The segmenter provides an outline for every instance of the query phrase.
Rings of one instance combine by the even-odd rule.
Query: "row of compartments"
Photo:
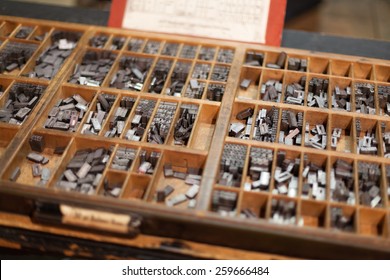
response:
[[[220,107],[212,103],[180,102],[173,99],[162,99],[154,95],[144,96],[128,93],[118,93],[88,89],[75,86],[62,86],[57,92],[54,98],[47,105],[36,125],[37,130],[44,128],[59,131],[75,132],[79,134],[92,135],[115,139],[123,139],[131,141],[147,142],[157,144],[173,145],[202,150],[208,150],[213,136]],[[108,102],[104,108],[104,101]],[[157,133],[159,139],[154,138]],[[105,100],[101,101],[103,95]]]
[[[9,38],[13,38],[34,41],[43,41],[47,34],[51,31],[52,27],[43,25],[37,25],[23,24],[15,22],[8,21],[4,21],[0,23],[0,37]]]
[[[89,39],[88,44],[91,47],[109,50],[118,50],[155,55],[170,57],[176,57],[186,59],[205,61],[231,64],[234,58],[235,52],[234,48],[211,45],[197,44],[193,44],[170,40],[170,41],[141,37],[129,37],[118,34],[113,34],[101,32],[97,32]]]
[[[200,183],[207,154],[146,147],[134,144],[115,144],[104,141],[92,139],[85,137],[75,137],[61,136],[51,133],[40,133],[35,133],[22,144],[14,158],[9,163],[2,175],[3,184],[10,184],[14,182],[33,187],[32,192],[35,187],[56,190],[57,195],[61,195],[61,191],[77,193],[81,195],[95,195],[104,196],[110,199],[135,199],[181,209],[194,208],[196,205],[195,200],[200,188]],[[171,191],[162,198],[157,196],[163,192],[168,185]],[[85,152],[89,155],[77,166],[79,157]],[[174,203],[176,197],[186,196],[185,200]],[[196,184],[196,193],[193,189],[190,195],[186,193]],[[172,172],[171,176],[166,172],[167,165]],[[84,169],[87,162],[90,167],[88,171]],[[44,163],[39,159],[44,158]]]
[[[274,52],[270,51],[264,52],[260,50],[248,50],[243,62],[243,68],[256,68],[260,67],[265,68],[273,68],[277,66],[282,70],[305,72],[319,74],[352,78],[356,79],[369,80],[381,82],[390,82],[390,66],[386,65],[381,65],[359,62],[352,62],[347,60],[329,59],[321,57],[308,56],[282,52]]]
[[[216,175],[216,187],[234,190],[238,192],[247,192],[277,195],[283,197],[298,198],[307,201],[316,201],[336,203],[367,208],[386,209],[390,207],[390,165],[371,159],[355,159],[344,155],[319,153],[314,151],[301,152],[291,148],[280,147],[276,148],[271,145],[247,145],[228,140],[224,147],[218,171]]]
[[[241,100],[258,100],[325,109],[330,109],[335,111],[350,112],[356,112],[365,114],[390,116],[390,84],[386,83],[368,82],[363,80],[359,80],[347,78],[333,77],[317,74],[305,74],[293,72],[286,72],[278,70],[248,68],[244,67],[242,70],[236,94],[236,97]]]
[[[306,147],[314,149],[375,156],[389,158],[390,148],[390,122],[385,120],[376,120],[363,115],[354,117],[337,112],[330,114],[317,110],[304,110],[291,109],[286,106],[276,106],[261,104],[253,104],[239,101],[234,103],[231,116],[230,125],[227,136],[244,140],[250,140],[263,142],[284,144],[290,146]]]
[[[230,66],[221,64],[217,64],[206,62],[195,62],[184,59],[156,58],[150,55],[138,54],[122,53],[115,51],[105,51],[94,48],[87,48],[66,74],[66,80],[70,83],[84,85],[94,87],[109,87],[128,90],[145,92],[178,97],[185,97],[197,99],[207,99],[213,101],[221,101],[225,92],[226,83],[228,79],[230,71]],[[99,70],[104,63],[104,72]]]
[[[213,190],[213,201],[210,206],[210,211],[216,212],[223,216],[249,220],[252,222],[260,222],[264,221],[283,226],[295,226],[314,229],[318,229],[332,232],[356,234],[369,237],[382,238],[390,238],[389,226],[390,212],[382,209],[373,209],[346,205],[338,203],[329,203],[299,199],[268,194],[234,190],[219,186],[216,186]],[[224,202],[226,198],[234,201],[228,203]],[[221,201],[226,205],[224,207],[220,207]]]
[[[17,39],[18,38],[6,38],[0,48],[0,57],[2,65],[0,72],[7,75],[20,76],[50,80],[56,76],[69,57],[73,55],[77,46],[84,35],[83,30],[60,28],[50,28],[43,33],[44,37],[42,41]]]

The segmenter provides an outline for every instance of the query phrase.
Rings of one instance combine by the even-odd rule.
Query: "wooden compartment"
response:
[[[90,104],[92,103],[97,93],[96,90],[83,88],[77,86],[65,85],[60,88],[56,92],[54,97],[48,102],[46,107],[37,123],[36,127],[41,128],[45,128],[45,123],[50,117],[50,112],[60,101],[78,94],[86,101]],[[79,118],[78,122],[82,122],[87,116],[89,109],[82,115],[84,116],[81,119]],[[73,131],[77,131],[81,127],[76,125]],[[89,104],[88,107],[89,108]]]
[[[307,75],[304,74],[300,72],[287,72],[284,77],[283,86],[283,102],[286,103],[296,105],[304,105],[306,100],[305,101],[307,94]],[[290,95],[288,91],[291,86],[295,89],[293,93],[295,94],[290,97],[298,98],[295,103],[290,101],[289,99]],[[303,92],[299,92],[299,86],[301,86]],[[299,99],[302,99],[301,103],[298,103]]]
[[[332,230],[337,231],[341,231],[345,232],[354,233],[357,231],[358,226],[356,222],[357,218],[357,212],[356,208],[350,206],[338,205],[331,204],[330,207],[330,226]],[[333,214],[335,217],[335,219],[332,218]]]
[[[275,52],[267,51],[265,57],[265,67],[269,68],[273,68],[276,65],[277,65],[279,58],[281,54],[280,52]],[[284,54],[286,57],[284,61],[281,60],[283,66],[279,65],[281,67],[278,69],[284,69],[286,68],[287,60],[287,55],[285,52]],[[270,64],[273,65],[275,65],[274,66],[270,66]]]
[[[108,45],[112,35],[108,33],[96,32],[93,36],[89,38],[88,43],[89,46],[95,48],[99,48],[104,49],[108,48]]]
[[[175,152],[166,150],[156,171],[156,176],[152,186],[148,194],[148,201],[154,203],[164,204],[169,207],[173,207],[181,209],[185,209],[194,206],[191,206],[190,200],[197,199],[197,196],[202,178],[203,169],[206,158],[204,156],[196,154],[184,152]],[[168,186],[173,187],[173,192],[166,196],[164,196],[164,200],[160,201],[157,201],[157,192],[162,190]],[[187,181],[190,175],[198,176],[201,179],[196,179],[200,184]],[[196,185],[198,186],[198,191],[194,191],[190,196],[190,189]],[[172,170],[172,174],[168,174],[167,169]],[[184,197],[181,199],[175,200],[179,197]]]
[[[2,176],[2,180],[10,180],[12,174],[16,168],[20,168],[20,175],[16,178],[15,182],[36,187],[47,187],[56,170],[61,164],[65,153],[57,153],[55,148],[62,148],[65,152],[71,141],[71,137],[59,137],[54,134],[38,133],[34,133],[29,136],[34,135],[43,137],[42,152],[33,150],[29,143],[30,138],[27,139],[20,148],[16,156],[12,160]],[[31,153],[36,153],[49,160],[46,164],[42,163],[37,163],[38,173],[34,174],[33,170],[34,162],[26,157]],[[44,171],[44,169],[48,169],[48,171]],[[43,172],[49,172],[46,174]]]
[[[150,184],[152,180],[151,180],[150,176],[148,176],[141,174],[131,174],[127,182],[124,187],[121,198],[124,199],[135,199],[140,200],[144,199],[147,192]]]
[[[329,129],[328,114],[320,112],[306,112],[305,117],[305,127],[302,129],[305,131],[305,135],[303,135],[304,139],[304,146],[317,149],[328,149],[328,141],[330,137]],[[321,128],[321,132],[317,130]]]
[[[380,155],[380,150],[379,143],[380,139],[379,124],[375,120],[367,118],[361,118],[359,117],[355,119],[354,127],[355,131],[356,150],[354,151],[359,154],[365,154]]]
[[[365,63],[361,63],[357,62],[358,63],[353,63],[353,76],[355,79],[372,80],[374,79],[373,69],[373,65]]]
[[[325,74],[329,74],[330,71],[329,60],[321,57],[310,57],[309,60],[308,71],[312,73]]]
[[[358,203],[357,192],[357,187],[355,183],[357,171],[356,165],[351,157],[334,156],[329,159],[330,163],[329,194],[329,200],[333,202],[349,204],[350,205],[355,205]]]
[[[227,136],[239,138],[244,139],[250,139],[250,137],[252,130],[252,126],[254,126],[256,117],[255,111],[255,106],[254,104],[246,103],[242,101],[239,101],[234,103],[232,110],[230,122],[230,126],[227,132]],[[238,119],[238,115],[240,112],[244,112],[245,111],[252,112],[252,113],[249,117],[242,119]],[[235,133],[235,129],[233,127],[241,123],[242,129],[242,131],[238,134]],[[248,123],[248,119],[252,119],[249,122],[253,123],[251,124]]]
[[[304,55],[293,54],[289,54],[287,55],[286,64],[286,69],[290,71],[308,72],[308,57]],[[290,59],[295,60],[295,62],[290,65],[289,60]]]
[[[252,99],[254,100],[259,99],[259,85],[261,73],[261,70],[259,69],[248,67],[243,67],[241,73],[239,83],[237,90],[237,98],[242,99]],[[249,79],[250,83],[248,87],[242,87],[241,85],[248,82]]]
[[[5,21],[0,24],[0,37],[9,37],[18,26],[18,23],[6,21]]]
[[[143,49],[145,45],[146,41],[144,38],[131,37],[128,41],[127,48],[128,51],[139,53],[142,52]]]
[[[146,43],[144,49],[143,48],[143,53],[150,54],[159,54],[159,53],[161,49],[163,44],[162,41],[153,39],[149,39]]]
[[[301,153],[295,150],[285,150],[279,149],[276,153],[276,162],[274,172],[274,176],[272,176],[274,185],[271,191],[273,195],[277,195],[279,197],[288,197],[293,198],[299,196],[299,182],[300,170],[302,170]],[[290,162],[286,164],[286,160]],[[283,157],[280,156],[284,153]],[[292,169],[291,165],[292,163]]]
[[[386,212],[381,210],[361,208],[359,211],[359,219],[360,217],[359,226],[359,233],[363,235],[372,236],[384,237],[388,236],[388,230],[386,224]]]
[[[352,117],[339,114],[332,114],[330,122],[331,124],[330,129],[328,132],[328,138],[330,138],[330,145],[329,143],[331,149],[339,152],[343,152],[350,153],[354,151],[354,130],[353,121]]]
[[[270,196],[259,193],[244,192],[242,195],[240,215],[240,217],[250,219],[266,219],[267,204]]]
[[[283,98],[282,94],[283,88],[283,82],[284,72],[280,70],[267,69],[262,71],[261,75],[260,86],[260,98],[262,101],[266,101],[279,102],[284,99]],[[273,98],[272,97],[269,93],[269,87],[274,87],[277,97]]]
[[[217,120],[219,113],[220,108],[217,106],[206,104],[202,104],[199,109],[199,112],[190,138],[187,146],[194,149],[205,150],[209,150],[214,134]]]
[[[300,211],[300,216],[302,217],[303,221],[303,226],[308,227],[323,228],[326,226],[327,208],[326,203],[322,202],[312,201],[309,201],[305,200],[301,202]]]
[[[375,65],[376,81],[385,82],[390,82],[390,66],[379,65]]]
[[[334,76],[348,77],[352,77],[352,65],[349,61],[337,60],[331,60],[330,67],[330,74]]]
[[[50,33],[52,29],[52,27],[43,25],[39,25],[37,26],[36,26],[29,38],[31,40],[40,41],[44,41],[44,40]]]
[[[332,110],[339,111],[345,111],[349,112],[354,111],[352,107],[354,104],[354,100],[352,100],[352,80],[347,78],[331,77],[329,83],[330,106]]]
[[[329,173],[327,163],[328,163],[328,159],[325,155],[321,155],[312,153],[306,153],[303,155],[302,180],[302,186],[299,193],[302,199],[307,200],[326,201],[328,196],[329,188],[328,190],[329,183],[327,174]]]
[[[19,39],[28,40],[31,36],[33,32],[36,27],[33,25],[19,25],[15,30],[12,37]]]
[[[100,186],[97,187],[97,192],[98,194],[106,197],[114,198],[119,198],[122,194],[124,190],[124,186],[127,178],[127,174],[128,173],[115,170],[110,170],[105,173],[104,178],[100,183]]]
[[[170,41],[166,41],[164,44],[163,48],[161,52],[161,55],[172,57],[176,57],[178,55],[181,44],[178,42]]]

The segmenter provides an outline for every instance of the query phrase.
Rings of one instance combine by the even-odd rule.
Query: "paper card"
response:
[[[280,46],[287,0],[187,0],[113,0],[109,22],[109,26],[114,27],[169,34],[176,34],[225,40]]]

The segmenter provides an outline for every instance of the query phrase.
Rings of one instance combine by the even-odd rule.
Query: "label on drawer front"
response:
[[[66,205],[60,205],[60,210],[62,214],[62,223],[65,224],[74,225],[84,227],[88,227],[102,230],[106,230],[123,233],[127,233],[129,230],[129,225],[131,221],[131,216],[124,214],[116,214],[93,210],[75,207],[70,206]]]
[[[246,0],[242,1],[230,0],[189,0],[185,1],[179,0],[114,0],[111,9],[109,24],[111,26],[147,31],[172,34],[188,35],[199,37],[205,37],[217,39],[274,45],[280,45],[282,31],[283,27],[286,4],[286,0]]]

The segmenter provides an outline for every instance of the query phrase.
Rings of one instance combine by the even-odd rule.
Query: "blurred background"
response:
[[[285,28],[306,31],[319,32],[327,34],[361,38],[376,39],[390,41],[390,0],[288,0],[286,15]],[[74,6],[99,9],[105,10],[109,10],[111,0],[14,0],[12,1],[19,1],[41,3],[45,3],[55,5]]]

